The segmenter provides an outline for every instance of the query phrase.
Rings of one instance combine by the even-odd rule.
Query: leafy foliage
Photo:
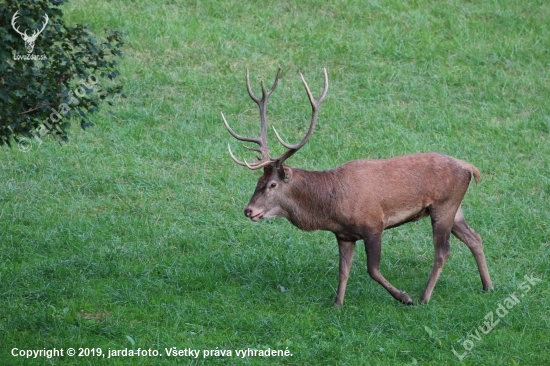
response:
[[[67,139],[67,129],[72,118],[79,118],[82,128],[92,125],[88,115],[97,111],[101,102],[107,100],[117,94],[122,94],[122,85],[115,79],[119,74],[116,68],[122,45],[121,33],[115,30],[108,30],[104,39],[97,38],[86,25],[68,26],[62,18],[64,12],[58,7],[68,0],[6,0],[0,8],[0,145],[10,145],[11,139],[39,138],[49,134],[61,142]],[[12,25],[12,19],[17,11],[16,25],[23,34],[32,35],[42,28],[47,14],[48,22],[43,32],[38,35],[32,52],[28,52],[25,42]],[[99,80],[109,78],[108,85],[100,86]]]

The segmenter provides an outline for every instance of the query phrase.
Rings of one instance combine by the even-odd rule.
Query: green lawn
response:
[[[95,128],[70,130],[70,142],[61,146],[52,140],[34,141],[30,152],[5,148],[0,151],[0,353],[3,365],[170,365],[174,364],[403,365],[550,365],[550,257],[550,3],[542,0],[354,1],[280,1],[274,4],[252,1],[79,1],[64,6],[69,23],[87,23],[98,33],[108,26],[125,32],[125,54],[120,70],[128,97],[92,116]],[[284,75],[269,104],[268,118],[286,140],[299,141],[308,127],[310,107],[298,75],[302,71],[316,96],[322,87],[322,68],[327,68],[331,88],[321,108],[318,127],[310,142],[287,162],[294,167],[323,170],[357,158],[380,158],[415,152],[437,151],[469,161],[480,169],[483,179],[479,186],[471,185],[462,207],[470,225],[482,235],[495,291],[484,294],[472,254],[453,237],[451,255],[428,305],[407,307],[398,303],[366,274],[363,243],[359,243],[342,311],[331,308],[337,284],[338,250],[331,232],[304,233],[282,219],[253,224],[241,212],[253,192],[259,173],[233,164],[226,149],[229,142],[238,157],[250,160],[253,156],[225,131],[220,111],[239,134],[257,135],[260,117],[245,88],[245,68],[250,68],[252,86],[258,94],[260,79],[270,85],[280,65]],[[381,268],[387,279],[418,301],[432,267],[433,250],[429,219],[385,232]],[[26,359],[12,352],[55,349],[66,352],[62,357]],[[288,350],[291,356],[237,356],[236,350]],[[111,350],[159,352],[162,356],[96,357]],[[272,132],[269,137],[274,156],[283,151]],[[68,348],[85,349],[89,356],[66,356]],[[199,350],[199,358],[184,354],[189,350]],[[168,356],[176,348],[183,356]],[[232,356],[216,355],[231,349]]]

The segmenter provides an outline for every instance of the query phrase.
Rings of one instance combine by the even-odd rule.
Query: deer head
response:
[[[36,31],[30,36],[27,35],[27,30],[22,33],[16,25],[16,21],[19,16],[18,11],[13,15],[11,24],[14,30],[19,34],[20,34],[24,41],[27,53],[32,53],[34,48],[34,44],[38,36],[45,28],[47,24],[49,19],[46,13],[44,16],[45,21],[42,27],[39,31]]]
[[[246,73],[246,87],[251,98],[258,106],[260,111],[261,127],[260,137],[256,138],[245,137],[237,134],[230,127],[222,112],[222,118],[227,129],[232,136],[241,141],[250,142],[258,144],[259,148],[244,147],[250,150],[258,152],[262,155],[257,161],[249,163],[235,158],[228,144],[230,157],[238,164],[253,170],[264,168],[264,173],[258,181],[256,189],[244,212],[247,217],[254,221],[266,218],[281,216],[286,216],[283,202],[288,195],[288,191],[292,189],[292,169],[283,164],[286,160],[306,144],[312,135],[317,122],[318,108],[328,92],[328,78],[326,69],[324,69],[324,87],[319,98],[315,100],[302,74],[300,75],[312,107],[312,114],[309,129],[305,137],[298,144],[290,144],[283,141],[277,131],[273,129],[278,140],[287,150],[284,154],[275,158],[270,157],[267,141],[267,119],[266,114],[268,98],[277,86],[281,71],[279,67],[274,83],[267,92],[263,82],[261,82],[262,94],[261,98],[256,97],[251,90],[248,69]]]

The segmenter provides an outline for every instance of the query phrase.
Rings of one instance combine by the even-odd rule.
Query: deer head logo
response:
[[[14,30],[19,34],[20,34],[24,41],[26,49],[29,54],[33,52],[35,42],[38,36],[45,28],[47,24],[49,19],[46,13],[44,16],[45,22],[40,30],[35,32],[30,36],[27,35],[27,30],[22,33],[16,25],[17,18],[19,17],[18,11],[13,15],[11,24]]]

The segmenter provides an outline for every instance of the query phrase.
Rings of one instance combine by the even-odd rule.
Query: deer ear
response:
[[[280,170],[280,173],[281,177],[285,183],[288,183],[292,177],[292,169],[286,166],[282,166]]]

